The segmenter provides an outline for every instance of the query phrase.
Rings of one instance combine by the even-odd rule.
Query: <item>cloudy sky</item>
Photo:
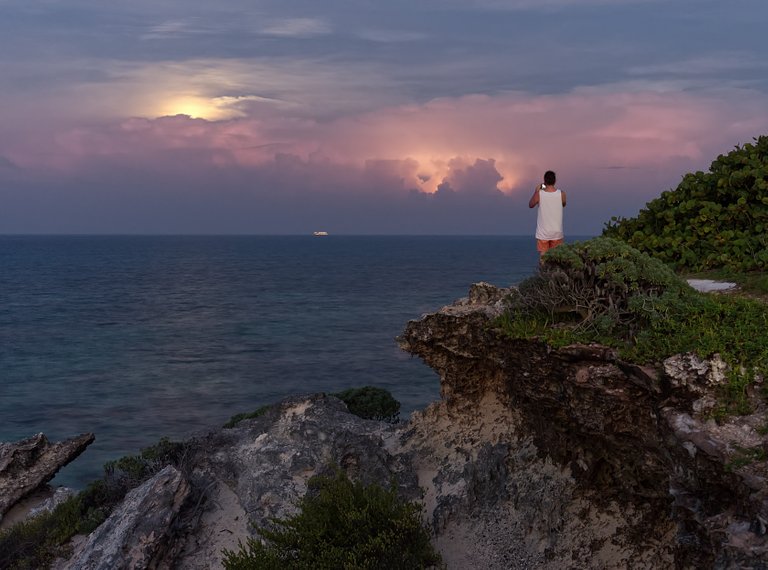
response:
[[[684,172],[706,169],[715,157],[768,131],[768,43],[763,39],[768,3],[761,0],[127,0],[0,0],[0,233],[198,233],[305,234],[317,229],[342,234],[531,234],[536,216],[526,207],[532,189],[547,168],[557,171],[559,186],[568,192],[567,234],[596,234],[611,216],[632,216],[649,200],[678,183]]]

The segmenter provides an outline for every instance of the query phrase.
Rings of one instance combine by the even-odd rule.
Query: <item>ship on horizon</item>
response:
[[[329,235],[327,231],[315,231],[314,230],[313,235],[317,237],[327,236]]]

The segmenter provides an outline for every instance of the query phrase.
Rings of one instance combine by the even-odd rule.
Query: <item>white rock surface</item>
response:
[[[728,291],[736,288],[737,287],[736,283],[728,282],[724,282],[707,279],[688,279],[687,281],[690,286],[699,291],[703,292],[724,291]]]

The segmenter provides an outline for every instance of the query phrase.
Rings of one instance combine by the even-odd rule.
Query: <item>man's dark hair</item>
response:
[[[544,175],[544,183],[547,185],[554,185],[556,182],[556,177],[555,172],[551,171],[547,171]]]

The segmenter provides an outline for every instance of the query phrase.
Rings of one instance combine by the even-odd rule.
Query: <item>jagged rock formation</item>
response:
[[[440,374],[443,400],[413,422],[422,433],[418,458],[429,458],[424,449],[437,441],[435,426],[467,437],[470,443],[459,452],[472,459],[457,477],[459,462],[444,450],[433,483],[437,499],[434,511],[445,527],[442,535],[468,535],[480,540],[472,557],[476,561],[487,555],[486,567],[524,567],[527,563],[548,568],[660,568],[765,568],[768,560],[766,467],[764,459],[734,469],[732,462],[741,449],[765,447],[767,439],[756,431],[765,421],[765,408],[750,417],[734,419],[722,426],[695,416],[707,397],[706,386],[717,381],[718,361],[700,367],[668,364],[667,371],[681,369],[681,378],[620,361],[612,350],[598,346],[573,346],[555,350],[535,340],[510,340],[494,329],[492,321],[506,292],[483,285],[472,290],[469,298],[410,324],[399,340],[404,349],[421,357]],[[472,484],[472,472],[484,475],[452,500],[445,487]],[[489,472],[470,468],[474,461],[486,466],[491,450],[497,459]],[[504,544],[496,530],[498,523],[516,545]],[[480,510],[480,518],[472,518],[471,509]],[[454,558],[462,568],[460,552]]]
[[[62,570],[121,570],[164,567],[163,561],[173,557],[173,553],[167,551],[174,543],[172,536],[181,511],[191,494],[190,486],[181,472],[169,465],[143,484],[128,493],[122,503],[88,538],[67,562],[59,566]]]
[[[0,521],[13,506],[52,479],[58,471],[82,453],[95,439],[93,433],[84,434],[58,443],[51,443],[40,433],[29,438],[11,443],[0,443]]]
[[[334,397],[316,394],[289,398],[270,408],[263,416],[242,422],[232,429],[223,429],[195,441],[195,450],[190,458],[192,477],[197,487],[206,490],[208,501],[196,525],[179,534],[180,553],[174,560],[177,568],[200,569],[217,568],[223,548],[236,549],[239,541],[254,534],[253,525],[264,527],[274,517],[280,518],[296,513],[296,502],[306,493],[308,478],[318,474],[330,474],[332,464],[340,467],[353,477],[387,486],[395,475],[402,496],[412,499],[420,496],[416,477],[408,463],[387,450],[387,441],[394,438],[393,427],[386,423],[362,419],[349,413],[344,403]]]
[[[130,494],[123,505],[79,547],[64,568],[221,568],[222,548],[234,549],[258,527],[295,512],[295,503],[306,492],[308,479],[338,464],[353,477],[387,485],[395,475],[403,497],[423,500],[425,520],[431,527],[449,569],[594,568],[767,568],[768,469],[762,453],[743,458],[743,450],[766,450],[765,406],[752,415],[718,425],[704,414],[712,407],[712,387],[722,381],[722,363],[681,354],[657,369],[622,362],[613,350],[600,346],[571,346],[555,350],[536,340],[510,340],[493,326],[508,291],[481,283],[473,287],[468,298],[410,323],[398,341],[405,350],[422,358],[440,374],[442,399],[397,425],[353,417],[339,399],[321,394],[290,398],[271,407],[261,416],[189,441],[180,469],[168,468]],[[131,562],[120,567],[120,555]]]

